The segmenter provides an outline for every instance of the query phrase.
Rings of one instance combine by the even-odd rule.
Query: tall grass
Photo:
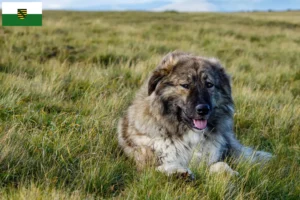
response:
[[[174,12],[158,13],[134,12],[66,12],[51,11],[43,13],[43,27],[0,27],[0,199],[100,199],[105,198],[128,199],[299,199],[300,195],[300,40],[300,13],[251,13],[222,14],[212,13],[178,13]],[[177,49],[205,56],[218,57],[232,76],[233,93],[236,107],[235,122],[235,131],[239,140],[246,145],[272,152],[277,157],[262,168],[244,163],[234,167],[240,173],[239,177],[231,178],[224,175],[209,175],[205,166],[193,166],[197,181],[187,183],[181,180],[158,173],[153,169],[137,172],[133,162],[125,157],[117,144],[116,129],[117,121],[131,101],[136,91],[164,54]]]

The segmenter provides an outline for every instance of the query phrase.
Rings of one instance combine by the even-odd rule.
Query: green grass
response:
[[[43,27],[0,27],[0,199],[101,199],[105,198],[128,199],[299,199],[300,193],[300,40],[300,12],[273,13],[242,13],[228,14],[206,13],[185,13],[167,12],[163,13],[129,12],[53,12],[43,13]],[[168,177],[151,169],[137,173],[133,162],[125,157],[117,144],[116,123],[133,98],[136,91],[165,53],[178,49],[192,52],[198,55],[218,57],[232,76],[233,92],[236,107],[235,122],[235,130],[238,138],[243,144],[271,152],[276,155],[275,159],[262,168],[244,163],[234,167],[240,173],[240,177],[232,178],[221,175],[208,175],[206,167],[196,165],[192,168],[196,175],[196,181],[187,183],[172,177]]]

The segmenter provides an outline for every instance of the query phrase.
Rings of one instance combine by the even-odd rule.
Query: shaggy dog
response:
[[[126,115],[119,121],[118,130],[118,141],[127,156],[133,158],[136,162],[138,169],[141,169],[148,164],[154,164],[158,170],[167,174],[180,173],[193,176],[188,167],[192,158],[198,162],[205,161],[210,168],[211,172],[227,171],[231,174],[237,174],[223,160],[229,156],[238,161],[243,158],[253,162],[260,161],[267,161],[273,156],[269,153],[261,151],[255,151],[251,148],[243,146],[234,136],[233,125],[234,104],[231,93],[230,79],[219,62],[219,61],[213,58],[206,58],[181,52],[174,52],[166,55],[147,81],[142,87],[131,105],[128,109]]]

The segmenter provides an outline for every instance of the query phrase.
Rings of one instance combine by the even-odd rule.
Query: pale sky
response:
[[[205,11],[206,12],[225,12],[236,11],[259,10],[277,10],[296,9],[300,9],[300,0],[43,0],[43,9],[53,9],[76,10],[97,10],[102,11],[104,10],[109,11],[113,10],[118,11],[130,10],[153,11],[175,10],[185,12]],[[3,0],[6,2],[13,2],[15,1],[24,2],[41,1],[39,0]]]

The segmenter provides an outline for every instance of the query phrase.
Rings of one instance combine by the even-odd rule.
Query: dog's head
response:
[[[154,95],[161,105],[161,114],[176,116],[178,121],[182,121],[187,126],[195,130],[201,130],[207,128],[205,127],[213,128],[220,117],[232,117],[233,111],[233,102],[231,92],[230,79],[217,59],[211,59],[180,52],[174,52],[165,56],[161,62],[157,67],[150,78],[148,84],[148,95]]]

